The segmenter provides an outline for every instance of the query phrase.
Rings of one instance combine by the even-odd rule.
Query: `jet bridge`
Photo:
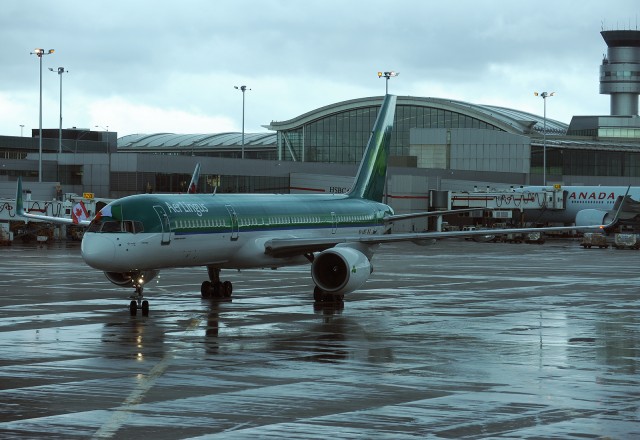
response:
[[[478,217],[483,216],[502,221],[513,219],[518,219],[529,210],[533,211],[548,210],[558,211],[566,209],[566,193],[559,186],[532,191],[519,189],[501,190],[490,189],[480,190],[476,188],[472,191],[450,191],[447,198],[439,198],[448,200],[447,209],[479,208],[485,210],[483,215],[481,210],[474,216]]]

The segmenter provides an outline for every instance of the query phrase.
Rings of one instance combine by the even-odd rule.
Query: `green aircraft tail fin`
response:
[[[350,197],[366,199],[381,202],[383,198],[386,180],[387,164],[390,149],[391,133],[394,121],[396,101],[396,96],[390,95],[386,95],[379,112],[357,173],[355,179],[354,184],[348,194]]]

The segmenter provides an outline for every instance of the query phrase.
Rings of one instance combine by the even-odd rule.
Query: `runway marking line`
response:
[[[109,438],[113,438],[119,429],[124,425],[131,415],[135,408],[143,399],[146,394],[153,386],[158,378],[159,378],[165,373],[169,366],[173,357],[172,352],[167,352],[163,358],[150,370],[148,374],[142,376],[134,390],[130,393],[121,406],[117,408],[108,421],[103,424],[96,432],[92,438],[98,438],[102,439]],[[199,326],[203,319],[193,319],[185,331],[188,332],[193,331]]]

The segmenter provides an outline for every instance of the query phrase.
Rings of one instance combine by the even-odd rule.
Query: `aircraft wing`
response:
[[[470,212],[483,211],[488,208],[466,208],[462,209],[449,210],[435,211],[426,211],[413,213],[392,215],[386,216],[383,219],[384,222],[389,223],[400,220],[412,219],[414,218],[436,216],[440,216]]]
[[[24,205],[22,191],[22,182],[20,176],[18,180],[16,196],[16,214],[21,217],[43,221],[52,223],[68,225],[73,225],[87,227],[90,225],[90,220],[81,218],[67,218],[50,216],[38,214],[31,214],[24,211]]]
[[[461,237],[496,235],[502,235],[518,233],[545,232],[604,229],[610,226],[613,222],[606,225],[574,226],[544,227],[493,229],[484,229],[469,231],[458,231],[390,234],[335,237],[301,238],[293,238],[271,239],[265,243],[265,253],[275,257],[289,257],[322,251],[340,244],[351,244],[373,245],[396,242],[408,241],[420,244],[437,239]]]
[[[80,220],[76,222],[70,218],[58,217],[42,215],[34,214],[30,214],[23,211],[22,213],[18,211],[17,214],[22,217],[51,223],[69,225],[88,227],[90,224],[90,220]]]

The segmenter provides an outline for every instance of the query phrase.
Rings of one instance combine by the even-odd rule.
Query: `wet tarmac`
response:
[[[14,246],[0,249],[0,438],[123,438],[326,439],[504,438],[615,439],[640,438],[640,250],[582,249],[575,240],[549,241],[543,245],[484,243],[450,240],[423,247],[407,244],[382,246],[374,259],[376,270],[364,288],[346,297],[344,307],[313,308],[309,267],[222,273],[234,283],[233,301],[218,303],[200,299],[199,286],[206,276],[205,269],[168,269],[144,291],[152,305],[149,317],[128,316],[128,290],[110,284],[103,275],[83,264],[78,245]]]

